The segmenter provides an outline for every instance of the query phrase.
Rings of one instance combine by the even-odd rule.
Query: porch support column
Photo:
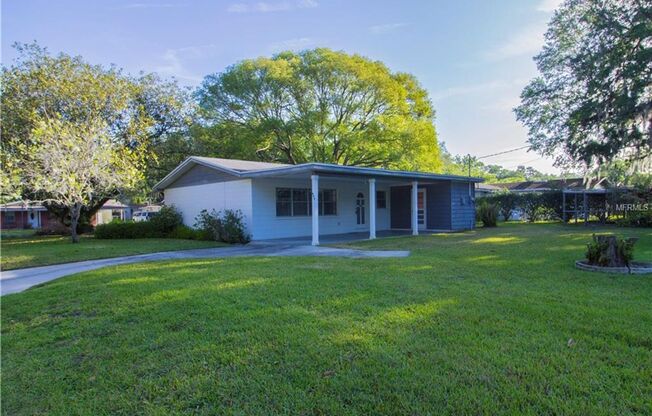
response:
[[[319,175],[311,175],[311,190],[312,212],[312,245],[315,246],[319,245],[319,184]]]
[[[589,214],[588,209],[588,196],[586,192],[583,192],[583,207],[584,221],[585,225],[588,225]]]
[[[369,181],[369,214],[370,222],[369,235],[369,239],[376,239],[376,189],[375,178],[370,178]]]
[[[412,235],[418,235],[418,184],[417,180],[412,182],[411,197],[412,202],[411,205],[412,206],[411,213],[411,217]]]

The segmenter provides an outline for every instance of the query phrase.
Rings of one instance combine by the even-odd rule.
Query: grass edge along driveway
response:
[[[355,246],[413,250],[406,259],[252,258],[186,260],[112,267],[64,278],[2,299],[3,410],[7,414],[341,414],[540,414],[593,415],[652,414],[652,282],[649,276],[596,274],[575,270],[572,262],[582,256],[593,229],[552,225],[511,225],[462,233],[388,239],[359,243]],[[615,230],[620,234],[640,237],[637,250],[639,260],[652,259],[652,230]]]
[[[80,243],[72,244],[68,236],[34,236],[26,238],[14,238],[2,239],[1,246],[1,270],[8,270],[73,262],[108,258],[167,251],[193,249],[225,246],[225,244],[217,242],[174,239],[148,239],[102,240],[89,236],[82,236]]]

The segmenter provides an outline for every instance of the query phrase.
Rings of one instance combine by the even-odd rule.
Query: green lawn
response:
[[[652,414],[652,276],[594,274],[573,269],[573,260],[581,258],[591,233],[583,227],[548,225],[511,225],[456,234],[385,239],[356,245],[386,249],[409,248],[414,253],[407,259],[261,258],[174,261],[111,267],[66,278],[2,299],[2,411],[7,415],[49,414],[236,414],[240,415],[309,414],[339,415],[358,414],[424,415],[429,414],[536,414],[601,415]],[[616,230],[640,238],[637,254],[639,260],[652,260],[652,230]]]
[[[3,238],[1,244],[1,269],[5,270],[54,264],[97,259],[164,251],[211,247],[224,244],[214,242],[170,239],[105,240],[99,240],[89,236],[82,236],[80,243],[72,244],[69,237],[55,236],[35,236],[27,238],[5,238],[3,230]]]
[[[37,230],[31,229],[10,229],[8,230],[2,230],[1,235],[2,239],[17,238],[25,238],[34,236]]]

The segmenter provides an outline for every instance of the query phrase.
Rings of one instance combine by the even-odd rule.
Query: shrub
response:
[[[95,238],[100,239],[125,239],[148,238],[160,238],[167,236],[159,230],[157,230],[153,224],[149,222],[131,222],[113,221],[113,222],[96,226],[95,231]]]
[[[247,243],[250,239],[245,230],[244,219],[241,212],[239,211],[227,210],[217,212],[213,209],[210,213],[206,210],[202,210],[195,220],[195,227],[215,241],[221,241],[229,243]]]
[[[539,208],[541,207],[543,202],[542,199],[543,199],[540,193],[526,193],[521,195],[520,200],[522,209],[528,222],[534,222],[540,219],[542,212]]]
[[[172,232],[176,227],[182,225],[183,221],[182,214],[173,206],[163,206],[160,211],[156,213],[150,218],[148,222],[151,223],[154,228],[159,231],[163,234],[168,234]]]
[[[497,223],[498,211],[497,205],[493,203],[486,201],[481,201],[479,205],[478,204],[477,216],[480,221],[482,221],[484,227],[496,227]]]
[[[652,210],[648,210],[644,211],[633,211],[627,212],[623,218],[616,220],[616,224],[620,226],[627,227],[652,227]]]
[[[229,243],[247,243],[250,239],[245,230],[244,223],[244,219],[241,211],[225,210],[223,215],[222,224],[223,228],[222,237],[222,241]]]
[[[195,219],[195,223],[194,225],[196,229],[200,230],[211,239],[217,241],[222,241],[222,232],[223,228],[222,221],[220,217],[219,213],[214,210],[210,212],[204,209],[198,215]]]
[[[497,204],[501,215],[504,221],[509,221],[514,211],[518,208],[519,202],[519,195],[512,192],[507,191],[496,194],[494,200]]]
[[[561,191],[550,191],[541,193],[538,199],[541,208],[537,214],[539,219],[554,220],[562,220],[563,216],[563,195]]]
[[[211,240],[211,236],[201,230],[191,228],[185,225],[179,225],[167,236],[170,238],[180,239],[199,240]]]

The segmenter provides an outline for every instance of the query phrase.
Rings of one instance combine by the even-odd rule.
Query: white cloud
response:
[[[550,13],[554,11],[560,6],[563,1],[564,0],[541,0],[537,6],[537,10],[543,12]]]
[[[370,26],[369,29],[370,32],[375,35],[379,35],[391,32],[400,28],[407,26],[407,24],[405,23],[389,23],[391,24],[386,24]]]
[[[230,5],[227,9],[228,12],[235,13],[264,13],[286,11],[297,9],[301,9],[314,8],[318,6],[317,0],[297,0],[295,1],[265,2],[241,3],[235,3]]]
[[[297,3],[297,7],[300,8],[314,8],[318,7],[318,2],[315,0],[299,0]]]
[[[194,83],[202,81],[202,76],[194,73],[186,67],[186,61],[203,57],[210,53],[215,47],[214,43],[205,45],[196,45],[166,50],[161,57],[162,63],[155,67],[155,71],[164,76],[169,76]]]
[[[289,39],[271,44],[267,49],[271,52],[278,52],[290,50],[296,51],[306,49],[311,46],[315,46],[315,40],[309,37],[303,37],[297,38]]]
[[[498,61],[522,55],[534,55],[540,51],[544,44],[545,25],[537,24],[526,27],[519,32],[515,34],[500,45],[486,52],[485,57],[489,60],[494,61]]]

